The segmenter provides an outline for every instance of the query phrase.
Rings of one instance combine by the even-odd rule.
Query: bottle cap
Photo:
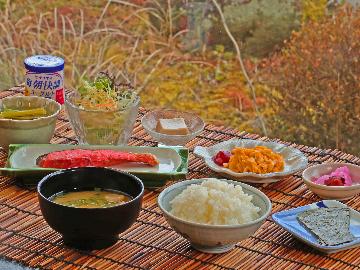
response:
[[[37,55],[28,57],[24,60],[24,64],[26,69],[32,72],[43,73],[48,73],[60,71],[64,69],[64,60],[60,57],[49,55]]]

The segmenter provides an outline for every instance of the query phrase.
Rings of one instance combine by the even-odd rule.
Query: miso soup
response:
[[[102,208],[109,207],[122,204],[131,200],[132,198],[128,195],[118,191],[99,189],[98,188],[94,190],[73,191],[67,192],[61,192],[54,195],[49,199],[56,203],[67,206],[81,208]]]

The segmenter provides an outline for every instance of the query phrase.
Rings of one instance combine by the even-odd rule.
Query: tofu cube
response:
[[[185,135],[189,134],[189,131],[183,118],[174,118],[170,119],[159,119],[156,127],[156,131],[160,133],[171,135]]]

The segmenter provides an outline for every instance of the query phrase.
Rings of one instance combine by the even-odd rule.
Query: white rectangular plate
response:
[[[51,152],[72,149],[92,149],[90,150],[108,149],[127,152],[140,153],[150,153],[156,156],[159,161],[159,165],[152,167],[144,164],[138,163],[125,162],[119,165],[111,166],[110,168],[118,169],[130,172],[139,172],[166,173],[177,170],[181,163],[181,159],[177,152],[173,149],[168,148],[146,147],[124,146],[112,146],[104,145],[100,146],[86,145],[74,145],[51,144],[47,145],[28,145],[15,150],[12,154],[9,160],[10,167],[18,169],[33,168],[37,168],[36,160],[38,157]]]

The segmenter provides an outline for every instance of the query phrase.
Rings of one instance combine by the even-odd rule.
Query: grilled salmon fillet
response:
[[[39,157],[37,160],[37,166],[44,168],[53,168],[64,169],[78,167],[87,167],[91,166],[98,167],[107,167],[123,163],[124,162],[137,162],[146,164],[151,166],[155,166],[160,164],[155,155],[148,153],[139,153],[125,152],[113,150],[95,150],[73,149],[69,150],[57,151],[49,153]]]

